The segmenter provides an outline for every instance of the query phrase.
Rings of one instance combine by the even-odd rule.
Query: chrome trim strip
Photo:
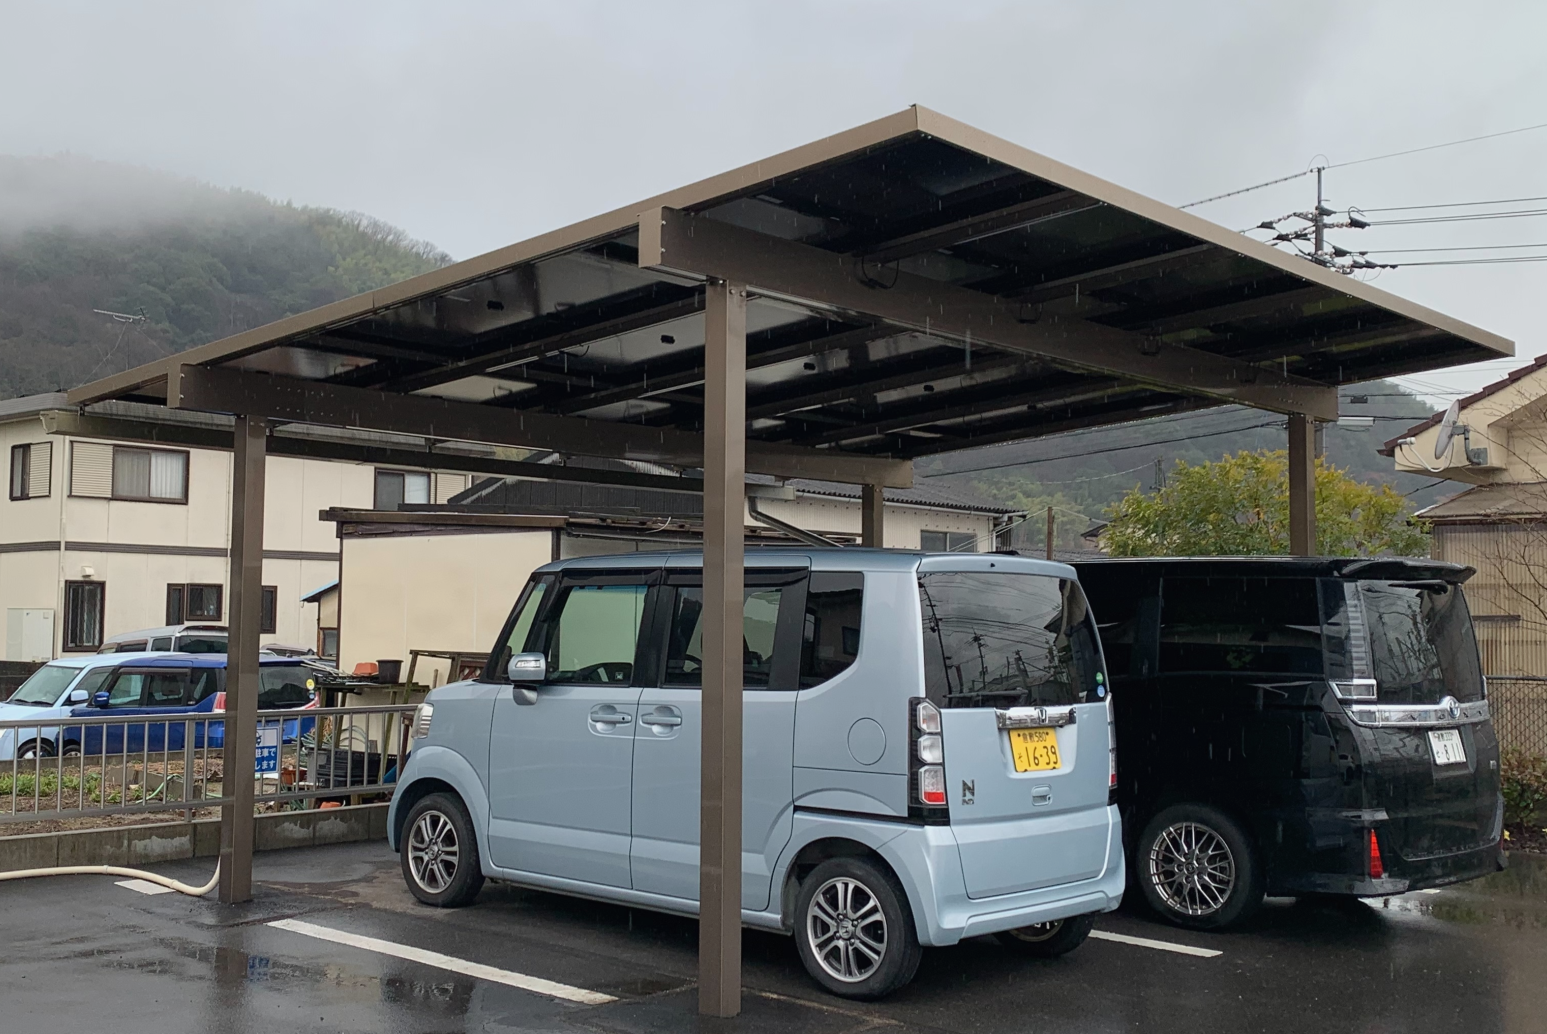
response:
[[[1060,727],[1074,724],[1076,720],[1075,707],[1071,705],[1060,707],[1021,707],[995,710],[997,728],[1001,730],[1023,728]]]
[[[1491,719],[1491,709],[1488,700],[1462,704],[1450,697],[1436,705],[1374,705],[1344,706],[1349,718],[1359,726],[1389,728],[1412,727],[1417,728],[1451,726],[1482,723]]]

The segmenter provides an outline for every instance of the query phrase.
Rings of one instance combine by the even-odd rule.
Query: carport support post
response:
[[[251,900],[254,829],[254,781],[257,701],[259,690],[259,653],[267,420],[240,415],[235,417],[230,546],[228,657],[226,679],[226,712],[222,772],[223,794],[230,802],[222,806],[219,901],[226,904]]]
[[[1295,413],[1288,416],[1288,486],[1289,508],[1289,553],[1298,556],[1313,556],[1316,550],[1315,507],[1315,425],[1311,417],[1302,413]]]
[[[743,706],[742,702],[745,468],[746,285],[712,280],[707,285],[705,306],[704,539],[703,662],[702,696],[699,969],[699,1012],[705,1016],[732,1017],[741,1009],[741,875]]]
[[[881,484],[864,484],[862,488],[862,515],[861,544],[866,547],[884,547],[884,490]]]

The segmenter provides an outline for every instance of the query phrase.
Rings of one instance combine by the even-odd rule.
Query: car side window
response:
[[[79,690],[85,692],[88,699],[102,688],[109,676],[113,673],[113,669],[105,667],[96,670],[85,672],[71,690]]]
[[[197,704],[220,690],[219,669],[213,668],[195,669],[191,674],[191,686],[188,698],[189,704]]]
[[[1168,577],[1163,580],[1159,648],[1160,672],[1240,672],[1323,675],[1321,628],[1315,580],[1310,578]]]
[[[150,649],[154,651],[171,651],[172,638],[168,636],[166,637],[160,637],[156,638],[151,641]]]
[[[109,695],[107,707],[126,707],[139,706],[143,698],[145,677],[145,673],[120,671],[108,690]]]
[[[865,576],[857,572],[816,572],[810,576],[804,610],[799,683],[802,689],[816,686],[836,676],[854,663],[859,650]]]
[[[769,686],[773,669],[780,610],[786,594],[783,586],[746,586],[744,593],[742,638],[743,688],[764,688]],[[665,679],[667,685],[700,686],[702,682],[703,590],[698,586],[681,586],[676,589],[669,632]]]
[[[648,586],[643,579],[636,583],[588,584],[560,584],[558,597],[544,619],[542,651],[548,659],[548,683],[630,683]]]
[[[145,677],[144,706],[151,707],[180,706],[188,703],[189,672],[184,669],[155,672]]]

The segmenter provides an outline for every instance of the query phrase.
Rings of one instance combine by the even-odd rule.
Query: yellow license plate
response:
[[[1056,733],[1053,728],[1009,729],[1010,744],[1016,772],[1024,772],[1054,770],[1060,768],[1060,761]]]

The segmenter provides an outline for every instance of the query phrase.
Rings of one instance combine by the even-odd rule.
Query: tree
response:
[[[1285,451],[1261,451],[1224,456],[1221,460],[1193,465],[1178,461],[1163,487],[1151,494],[1135,489],[1107,509],[1111,521],[1102,538],[1110,554],[1121,556],[1194,555],[1269,555],[1289,552],[1287,458]],[[1318,460],[1315,469],[1317,550],[1319,555],[1428,555],[1428,532],[1409,523],[1408,502],[1389,485],[1372,485],[1354,480],[1343,470]]]

